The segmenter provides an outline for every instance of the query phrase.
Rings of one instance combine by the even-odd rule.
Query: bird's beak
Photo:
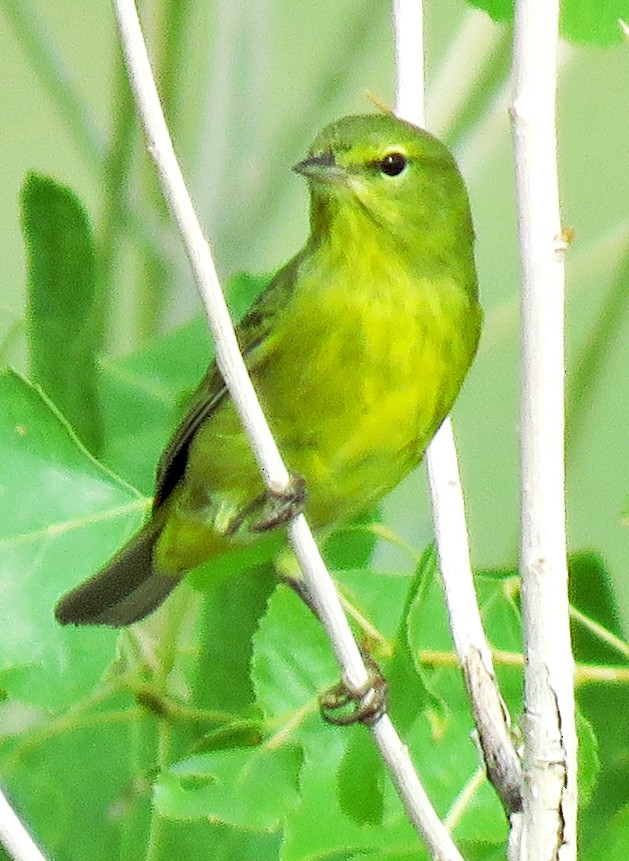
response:
[[[293,170],[311,180],[327,183],[337,183],[343,181],[346,176],[345,170],[336,164],[333,151],[329,150],[317,155],[310,156],[293,166]]]

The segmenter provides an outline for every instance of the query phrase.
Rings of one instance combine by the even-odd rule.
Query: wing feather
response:
[[[224,399],[230,396],[217,364],[213,361],[191,398],[192,406],[175,431],[158,464],[156,475],[156,485],[153,504],[154,511],[163,504],[185,473],[190,445],[197,431],[213,414]],[[302,251],[279,271],[236,328],[236,333],[247,367],[250,372],[267,356],[272,344],[270,336],[275,326],[278,317],[283,313],[295,283]]]

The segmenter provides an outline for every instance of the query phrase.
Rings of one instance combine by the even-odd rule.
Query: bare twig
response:
[[[165,197],[179,227],[215,340],[217,360],[243,424],[267,487],[275,491],[286,489],[289,477],[264,417],[240,353],[208,245],[202,233],[177,162],[161,109],[133,0],[113,0],[130,79],[150,152],[156,164]],[[337,594],[304,517],[299,515],[289,526],[289,539],[302,569],[309,594],[330,639],[347,685],[354,693],[362,693],[369,685],[369,674],[342,610]],[[455,845],[430,804],[413,768],[406,748],[400,740],[387,715],[383,715],[372,724],[372,732],[411,820],[423,837],[434,857],[446,861],[462,861]]]
[[[499,693],[493,669],[491,654],[483,629],[472,577],[463,499],[451,422],[447,419],[428,448],[426,458],[432,501],[435,534],[451,629],[465,680],[489,776],[508,815],[521,808],[521,771],[518,757],[510,737],[508,716]],[[397,0],[395,28],[397,41],[397,72],[398,80],[396,112],[416,125],[423,125],[423,78],[421,59],[421,0]]]
[[[575,668],[575,685],[580,686],[590,684],[618,684],[627,685],[629,681],[629,667],[581,663],[576,663]],[[418,660],[426,666],[439,667],[453,667],[458,666],[458,656],[454,653],[440,650],[422,649],[418,654]],[[494,662],[496,665],[522,669],[524,665],[524,656],[520,653],[497,650],[492,650]]]
[[[46,861],[45,857],[33,840],[30,834],[13,809],[2,791],[0,789],[0,839],[9,856],[16,861]]]
[[[522,281],[521,302],[522,324],[521,460],[521,549],[522,605],[525,643],[524,800],[523,830],[519,853],[520,861],[569,861],[576,858],[576,739],[573,684],[574,668],[570,645],[564,505],[564,369],[563,338],[565,241],[561,230],[556,159],[555,108],[559,0],[517,0],[515,20],[512,115]]]

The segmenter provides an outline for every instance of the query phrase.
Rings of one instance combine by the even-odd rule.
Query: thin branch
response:
[[[16,861],[46,861],[45,857],[37,846],[26,828],[13,809],[1,789],[0,791],[0,839],[9,856]]]
[[[148,148],[155,162],[165,197],[180,230],[215,341],[217,361],[239,414],[267,487],[280,492],[287,487],[289,476],[264,417],[239,350],[208,245],[202,233],[177,162],[161,109],[133,0],[113,0],[131,84],[147,140]],[[330,639],[346,683],[350,689],[359,694],[369,686],[369,675],[340,604],[339,599],[304,517],[300,515],[290,524],[288,531],[290,542],[304,574],[307,589]],[[445,861],[462,861],[456,847],[431,806],[413,768],[406,747],[402,744],[387,715],[383,716],[372,725],[373,734],[411,819],[422,835],[434,856]]]
[[[608,646],[616,651],[626,659],[629,659],[629,644],[597,622],[579,611],[578,609],[571,605],[569,609],[571,617]]]
[[[576,663],[575,668],[575,685],[580,686],[588,684],[629,684],[629,667],[580,663]],[[458,667],[458,658],[455,653],[440,650],[422,649],[417,656],[418,661],[424,666],[437,667]],[[494,663],[499,666],[518,668],[524,668],[524,658],[521,653],[498,650],[492,650]]]
[[[394,0],[395,55],[396,61],[396,90],[395,113],[420,127],[425,127],[425,106],[424,40],[423,25],[423,0]]]
[[[569,861],[576,858],[576,738],[573,682],[574,668],[570,645],[564,502],[564,366],[563,343],[564,311],[564,249],[560,217],[556,154],[555,110],[559,0],[517,0],[515,18],[512,119],[521,266],[522,360],[521,423],[521,551],[522,603],[525,655],[524,783],[523,790],[524,809],[522,838],[519,853],[520,861]]]
[[[491,652],[484,633],[473,583],[463,499],[451,422],[447,418],[428,448],[426,460],[431,493],[435,535],[450,624],[471,703],[489,777],[497,792],[508,815],[521,808],[521,771],[518,757],[510,737],[508,716],[498,689],[492,663]],[[395,0],[396,57],[398,82],[396,112],[417,125],[423,125],[423,73],[421,59],[421,0]]]

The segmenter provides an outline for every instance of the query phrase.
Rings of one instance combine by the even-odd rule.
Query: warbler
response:
[[[472,222],[465,184],[449,149],[429,133],[389,114],[344,117],[323,130],[294,170],[306,178],[310,193],[310,234],[303,248],[281,268],[236,329],[251,378],[280,450],[294,478],[292,499],[274,501],[266,492],[232,400],[216,365],[211,364],[197,391],[192,408],[175,433],[159,463],[152,512],[147,523],[99,573],[66,595],[55,608],[60,623],[128,625],[154,611],[188,571],[259,539],[263,532],[291,517],[305,487],[303,509],[314,530],[339,524],[374,505],[415,467],[452,406],[476,352],[481,328]]]

